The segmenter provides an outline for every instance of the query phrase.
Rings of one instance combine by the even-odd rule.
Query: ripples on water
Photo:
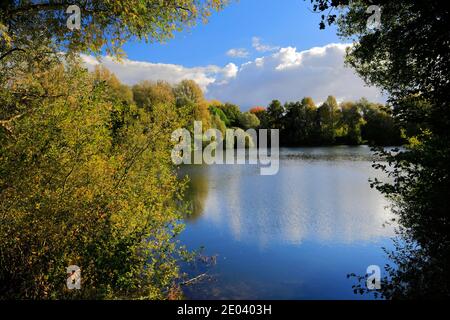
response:
[[[205,245],[205,255],[217,255],[217,265],[207,268],[197,263],[197,269],[185,268],[192,275],[207,271],[212,279],[186,288],[187,298],[205,299],[354,299],[359,297],[352,293],[351,286],[354,282],[345,277],[349,273],[364,274],[368,265],[377,264],[383,266],[386,262],[381,246],[389,247],[393,231],[392,227],[383,227],[383,223],[389,219],[388,203],[377,191],[370,188],[368,178],[384,178],[370,166],[375,159],[369,147],[299,148],[285,148],[280,150],[280,172],[274,176],[260,176],[258,166],[246,165],[189,166],[182,169],[192,180],[186,197],[192,202],[192,215],[186,219],[187,226],[181,237],[181,241],[193,250]]]

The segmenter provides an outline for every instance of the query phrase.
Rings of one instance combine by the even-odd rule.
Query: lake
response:
[[[276,176],[261,176],[257,165],[221,165],[184,167],[182,171],[189,175],[191,181],[187,196],[192,202],[192,215],[186,218],[186,228],[180,237],[181,242],[193,250],[204,247],[203,255],[216,257],[209,264],[198,262],[183,270],[193,277],[204,272],[209,275],[202,280],[184,288],[187,299],[367,299],[371,297],[355,295],[351,287],[356,281],[346,275],[350,273],[364,275],[369,265],[378,265],[382,268],[388,261],[382,247],[392,248],[391,238],[394,234],[393,226],[382,226],[390,217],[388,203],[378,191],[370,188],[368,179],[376,177],[383,179],[382,173],[372,168],[373,155],[368,146],[340,146],[317,148],[281,148],[280,153],[280,170]]]

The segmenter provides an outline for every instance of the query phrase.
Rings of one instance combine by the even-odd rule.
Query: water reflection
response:
[[[208,167],[204,167],[201,174],[188,174],[190,180],[186,191],[185,192],[185,196],[189,203],[189,212],[185,215],[186,221],[193,222],[200,218],[204,211],[205,207],[205,203],[208,196],[209,191],[208,178]],[[183,173],[186,174],[186,172]]]
[[[281,241],[298,245],[304,239],[312,239],[324,243],[364,241],[392,235],[392,228],[386,228],[382,226],[388,217],[386,200],[370,187],[367,181],[379,173],[371,168],[370,155],[369,151],[352,156],[358,148],[343,149],[330,148],[332,152],[320,157],[322,147],[318,149],[290,149],[288,154],[282,157],[282,169],[277,176],[260,176],[257,167],[245,166],[212,166],[191,167],[186,170],[191,179],[188,195],[192,203],[193,214],[187,219],[194,222],[203,214],[203,221],[221,228],[228,228],[235,240],[250,241],[257,240],[262,246],[269,241]]]
[[[386,245],[385,240],[394,234],[392,227],[383,227],[383,223],[389,218],[386,201],[377,191],[370,188],[367,178],[379,175],[371,166],[372,157],[368,147],[340,147],[335,148],[283,149],[280,154],[280,172],[274,176],[261,176],[258,166],[241,165],[193,166],[184,168],[185,173],[191,177],[191,185],[188,194],[194,213],[188,220],[187,228],[182,237],[182,241],[192,248],[205,245],[209,254],[217,254],[222,257],[215,271],[219,279],[217,285],[208,285],[200,295],[197,290],[190,293],[194,298],[238,298],[243,296],[247,298],[321,298],[325,297],[352,298],[351,283],[345,282],[345,274],[364,269],[370,264],[385,263],[380,246]],[[337,289],[331,289],[323,280],[334,275],[340,279],[334,285]],[[249,289],[248,294],[241,294],[244,287]],[[285,266],[280,266],[280,261],[284,261]],[[310,273],[308,280],[304,276]],[[317,258],[323,256],[323,261]]]

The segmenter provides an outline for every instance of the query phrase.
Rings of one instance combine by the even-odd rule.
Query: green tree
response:
[[[320,130],[318,123],[318,116],[317,107],[314,101],[311,97],[304,97],[301,102],[305,109],[306,127],[305,131],[306,133],[305,144],[316,145],[319,140]]]
[[[230,121],[222,110],[222,109],[219,108],[215,106],[210,106],[209,108],[211,115],[215,115],[219,117],[222,122],[223,122],[226,127],[230,126]]]
[[[361,129],[366,123],[363,117],[362,111],[356,103],[350,102],[346,102],[341,104],[342,115],[341,119],[341,127],[343,127],[344,133],[344,142],[351,145],[357,145],[361,144],[363,140],[362,138]]]
[[[230,103],[226,103],[217,107],[222,110],[226,117],[229,121],[229,126],[234,127],[240,126],[239,125],[239,118],[241,114],[240,107],[236,105]]]
[[[369,103],[364,100],[356,104],[361,107],[365,123],[362,125],[361,132],[362,138],[370,144],[380,146],[394,146],[402,144],[401,131],[399,127],[395,122],[391,114],[391,110],[381,105]]]
[[[267,109],[267,115],[268,121],[270,128],[277,129],[282,129],[283,123],[283,119],[285,112],[284,106],[283,106],[279,100],[273,100],[269,105]]]
[[[334,96],[328,96],[327,100],[317,109],[322,142],[326,144],[331,144],[335,143],[338,133],[340,117],[340,112],[337,101]]]
[[[313,144],[315,130],[316,106],[311,98],[304,98],[301,102],[287,103],[285,105],[286,114],[284,120],[284,129],[282,132],[283,142],[288,145],[306,145]]]
[[[213,128],[217,129],[221,132],[223,137],[225,137],[227,127],[226,126],[223,120],[216,114],[213,114],[211,118],[211,124]]]
[[[239,123],[241,128],[245,130],[252,128],[255,129],[260,125],[260,121],[257,116],[249,112],[243,112],[239,117]]]

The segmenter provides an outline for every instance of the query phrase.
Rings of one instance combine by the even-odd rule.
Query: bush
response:
[[[177,179],[170,161],[170,136],[174,128],[180,127],[174,105],[156,105],[151,113],[131,105],[126,109],[117,109],[123,104],[114,102],[108,94],[103,82],[95,82],[93,76],[73,62],[66,62],[67,66],[51,63],[51,68],[44,71],[40,66],[26,79],[14,78],[2,83],[0,97],[6,97],[11,86],[24,95],[33,90],[41,95],[28,96],[27,105],[34,108],[15,120],[10,134],[3,137],[0,149],[0,259],[0,296],[5,299],[116,298],[142,298],[161,299],[167,297],[178,276],[177,257],[184,253],[172,239],[182,229],[179,224],[180,214],[175,201],[180,196],[183,186]],[[66,269],[70,264],[81,267],[82,289],[69,291],[66,287]],[[11,101],[20,106],[23,100]]]

